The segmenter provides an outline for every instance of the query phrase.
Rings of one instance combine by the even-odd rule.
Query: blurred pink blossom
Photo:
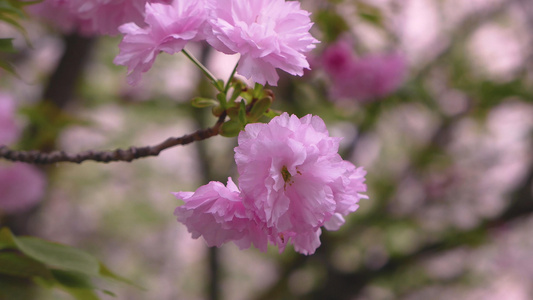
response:
[[[345,99],[355,99],[361,101],[368,101],[387,96],[397,90],[401,85],[405,78],[407,70],[407,65],[405,57],[399,53],[389,54],[376,54],[359,57],[356,56],[351,48],[350,44],[342,40],[326,48],[320,60],[323,68],[331,79],[330,86],[331,97]]]
[[[16,109],[14,100],[9,94],[0,93],[0,145],[7,145],[15,142],[19,138],[20,132],[20,127],[16,125],[15,114]]]
[[[320,62],[325,71],[332,76],[339,77],[345,76],[349,73],[356,58],[354,51],[351,44],[351,43],[343,39],[327,47],[324,51],[320,59]]]
[[[303,76],[303,70],[309,68],[305,53],[313,49],[318,42],[309,32],[312,24],[309,17],[310,13],[300,8],[300,3],[296,1],[272,0],[257,0],[253,1],[237,0],[209,0],[211,33],[206,40],[217,50],[227,54],[234,54],[239,53],[241,57],[236,71],[241,75],[263,85],[267,84],[276,85],[279,78],[276,69],[280,69],[292,75]]]
[[[28,6],[27,10],[33,15],[52,23],[60,30],[66,33],[69,33],[78,30],[85,34],[90,34],[90,29],[89,22],[81,19],[72,11],[68,0],[43,0],[42,2]]]
[[[46,183],[45,177],[39,169],[31,165],[20,163],[16,163],[5,166],[4,165],[0,166],[0,213],[6,213],[8,214],[26,211],[41,201],[45,193]]]
[[[294,115],[290,116],[285,113],[274,118],[267,124],[258,123],[250,124],[239,134],[238,145],[235,149],[235,158],[240,176],[239,187],[241,191],[229,180],[227,189],[220,183],[211,183],[198,189],[195,193],[180,192],[175,194],[178,198],[185,200],[186,204],[176,209],[178,220],[184,223],[195,238],[203,235],[209,245],[219,245],[233,239],[242,248],[247,248],[252,243],[262,251],[266,251],[266,241],[278,246],[281,252],[290,241],[297,252],[312,255],[320,244],[319,238],[322,226],[329,230],[337,230],[344,222],[344,216],[357,210],[359,200],[367,197],[361,193],[366,192],[365,171],[342,159],[338,153],[339,138],[330,137],[325,125],[319,117],[308,115],[300,119]]]
[[[206,13],[204,1],[174,1],[172,5],[162,4],[146,4],[146,14],[145,21],[149,26],[143,29],[134,23],[127,23],[118,28],[125,35],[119,46],[120,50],[119,55],[115,58],[114,63],[120,65],[124,65],[128,67],[128,82],[133,85],[137,83],[141,78],[141,73],[146,72],[151,68],[159,52],[162,51],[171,54],[181,51],[189,41],[198,40],[204,38],[202,33],[207,14]]]
[[[49,21],[57,26],[63,31],[69,33],[73,31],[77,31],[86,35],[100,34],[111,35],[119,34],[118,27],[124,23],[133,22],[139,25],[144,25],[144,5],[147,3],[168,3],[172,0],[69,0],[44,0],[43,2],[29,6],[28,10],[33,14]]]

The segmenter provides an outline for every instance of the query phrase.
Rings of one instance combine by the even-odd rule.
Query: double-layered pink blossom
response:
[[[364,171],[343,160],[338,153],[339,138],[330,137],[325,125],[319,117],[308,115],[300,119],[294,115],[290,116],[286,113],[267,124],[256,123],[247,125],[246,130],[239,135],[239,145],[235,150],[235,158],[240,176],[239,183],[246,205],[256,212],[267,227],[273,227],[283,235],[294,236],[293,245],[311,253],[315,250],[306,247],[312,244],[318,244],[318,230],[322,226],[338,229],[341,217],[357,209],[357,204],[364,189]],[[296,239],[300,236],[305,236],[304,240]]]
[[[236,72],[258,83],[276,85],[279,78],[277,68],[290,74],[302,76],[303,70],[310,67],[305,54],[314,48],[318,41],[312,37],[309,31],[312,25],[309,17],[310,13],[301,9],[299,2],[279,0],[258,0],[254,1],[234,0],[206,0],[196,1],[174,0],[170,5],[146,4],[144,21],[149,25],[145,27],[132,23],[122,25],[119,29],[125,36],[120,46],[120,53],[115,60],[116,64],[127,65],[130,85],[136,83],[140,78],[140,74],[150,69],[158,53],[163,51],[171,54],[182,50],[186,43],[190,41],[207,40],[216,50],[229,54],[241,54]]]
[[[325,125],[319,117],[309,115],[301,118],[285,113],[266,124],[257,123],[247,125],[244,131],[239,134],[238,145],[235,149],[235,157],[240,177],[239,182],[240,194],[238,189],[228,183],[228,187],[233,196],[231,204],[221,193],[211,194],[208,201],[203,196],[205,189],[212,189],[214,183],[200,188],[195,194],[177,193],[177,197],[185,200],[186,204],[176,210],[179,220],[186,225],[195,238],[201,235],[209,238],[208,245],[219,246],[223,243],[232,240],[239,244],[242,239],[249,241],[254,236],[254,244],[264,251],[261,245],[267,241],[279,247],[281,252],[289,242],[293,244],[296,251],[306,254],[312,254],[320,244],[319,238],[322,226],[329,230],[336,230],[345,222],[343,217],[357,209],[359,200],[367,197],[361,193],[367,191],[364,182],[365,171],[342,159],[338,153],[339,138],[330,137]],[[216,233],[212,226],[232,231],[236,236],[232,239],[228,233],[222,232],[219,239],[214,238],[210,233]],[[194,220],[206,219],[209,229]],[[215,202],[219,205],[216,210],[209,210],[210,204]],[[236,206],[243,210],[237,216],[232,209]],[[248,232],[244,231],[242,226],[254,229]],[[222,214],[223,218],[213,216],[209,214]],[[193,218],[199,214],[203,214],[201,218]],[[218,184],[219,189],[225,188],[222,184]],[[186,211],[189,218],[183,218]],[[194,204],[187,199],[195,199]],[[239,226],[233,225],[237,219]],[[214,222],[208,220],[220,220]]]
[[[208,0],[210,5],[210,15],[209,20],[211,31],[207,40],[216,50],[229,54],[239,53],[241,56],[237,72],[241,75],[263,85],[267,82],[271,85],[276,85],[279,78],[276,69],[280,69],[292,75],[302,76],[304,68],[309,68],[305,53],[313,49],[318,41],[308,33],[312,25],[309,17],[310,13],[300,8],[299,2],[295,1],[273,0],[257,0],[253,1],[235,0]]]
[[[204,1],[200,0],[196,1],[183,1],[175,1],[171,4],[146,4],[146,16],[144,20],[148,25],[147,27],[140,27],[134,23],[128,23],[123,25],[118,29],[125,35],[119,46],[120,52],[114,61],[116,64],[128,66],[128,80],[130,84],[136,84],[141,78],[141,74],[148,71],[153,64],[159,52],[162,51],[171,54],[181,51],[188,42],[203,39],[204,24],[206,19],[207,14]]]
[[[267,241],[267,236],[259,230],[250,213],[244,206],[239,190],[230,177],[226,186],[219,182],[211,182],[199,188],[194,193],[190,192],[181,192],[175,193],[176,197],[183,200],[185,204],[175,209],[175,214],[180,222],[186,224],[194,239],[203,236],[208,246],[219,246],[226,242],[233,241],[243,249],[249,248],[253,242],[257,247],[266,251]]]
[[[328,47],[323,53],[320,61],[324,70],[331,77],[330,86],[331,95],[333,98],[348,99],[355,99],[361,101],[367,101],[386,96],[397,90],[403,82],[405,78],[407,70],[407,64],[404,56],[398,53],[390,54],[376,54],[358,57],[354,53],[350,43],[344,40],[341,40],[336,43]]]

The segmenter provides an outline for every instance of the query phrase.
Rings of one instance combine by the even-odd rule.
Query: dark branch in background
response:
[[[58,108],[64,108],[72,99],[78,83],[89,60],[90,55],[96,40],[94,37],[84,37],[75,33],[64,37],[66,48],[54,72],[51,76],[42,96],[44,101],[48,101],[55,104]]]
[[[119,161],[131,162],[133,160],[150,156],[157,156],[163,150],[179,145],[186,145],[193,142],[204,140],[219,134],[219,130],[225,119],[226,115],[222,114],[214,126],[206,129],[202,129],[190,134],[177,138],[172,137],[154,146],[136,147],[131,147],[127,149],[118,149],[111,151],[87,151],[76,154],[69,154],[63,151],[55,151],[47,153],[35,150],[29,151],[19,151],[10,149],[5,146],[0,146],[0,157],[8,160],[36,164],[51,164],[61,162],[81,163],[88,160],[105,163]]]

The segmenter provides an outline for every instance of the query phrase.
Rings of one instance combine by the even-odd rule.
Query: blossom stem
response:
[[[224,90],[224,92],[226,95],[231,85],[231,83],[233,79],[236,72],[237,66],[238,68],[238,63],[237,63],[232,71],[232,72],[229,77],[225,87]]]
[[[222,92],[220,89],[219,85],[217,84],[217,80],[213,74],[199,61],[191,54],[188,51],[184,49],[182,51],[184,55],[192,61],[204,74],[207,77],[211,80],[213,84],[217,89],[218,90]]]

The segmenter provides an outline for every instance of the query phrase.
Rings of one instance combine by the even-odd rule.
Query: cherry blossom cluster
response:
[[[309,17],[310,13],[300,8],[299,2],[280,0],[256,0],[252,1],[236,0],[204,0],[192,1],[176,0],[171,3],[147,3],[144,21],[148,26],[140,26],[136,23],[127,23],[118,28],[125,36],[119,46],[120,52],[115,60],[116,64],[128,66],[129,84],[135,84],[140,80],[141,74],[149,70],[160,51],[171,54],[182,51],[189,41],[206,41],[215,49],[227,54],[241,54],[237,73],[262,85],[276,85],[279,78],[276,69],[280,69],[292,75],[302,76],[304,68],[309,68],[305,53],[313,49],[318,41],[309,33],[312,23]]]
[[[8,214],[21,212],[29,209],[39,202],[42,198],[44,194],[46,183],[44,176],[40,170],[33,166],[21,163],[0,163],[0,214]],[[0,145],[7,145],[16,142],[20,135],[20,128],[15,119],[15,103],[12,97],[6,94],[0,94]]]
[[[313,24],[310,19],[310,13],[300,8],[299,1],[271,0],[171,0],[167,1],[143,0],[73,0],[69,2],[58,0],[44,1],[68,9],[75,9],[78,26],[88,26],[94,31],[112,28],[119,21],[126,21],[117,28],[124,36],[119,45],[120,52],[113,62],[128,67],[128,82],[133,85],[141,80],[142,74],[150,70],[158,54],[162,52],[172,54],[183,51],[211,80],[219,92],[215,100],[199,98],[192,102],[198,107],[213,106],[215,116],[231,119],[220,126],[220,134],[226,136],[238,136],[238,145],[235,149],[235,159],[239,175],[238,185],[229,177],[227,184],[212,181],[193,192],[178,192],[174,195],[185,202],[174,211],[177,219],[185,225],[194,238],[203,237],[209,246],[218,246],[233,241],[241,250],[253,246],[265,252],[269,244],[277,246],[281,253],[289,243],[301,254],[313,254],[319,246],[322,227],[328,230],[338,230],[345,221],[344,217],[358,209],[359,199],[366,198],[365,171],[342,159],[338,152],[340,138],[330,137],[324,122],[319,117],[309,115],[301,118],[285,113],[272,119],[268,124],[254,123],[262,116],[274,117],[269,108],[273,98],[269,91],[263,89],[266,84],[276,85],[279,79],[277,69],[299,77],[309,66],[306,55],[318,42],[309,32]],[[252,90],[237,80],[219,81],[184,49],[188,43],[204,41],[218,51],[228,54],[240,54],[240,59],[234,71],[256,83]],[[351,73],[341,72],[345,83],[353,79]],[[342,72],[342,62],[334,66]],[[110,12],[116,16],[108,20]],[[107,10],[114,5],[117,10]]]
[[[331,79],[330,86],[331,98],[342,99],[353,99],[364,102],[374,100],[388,95],[397,90],[403,82],[406,75],[407,67],[405,57],[398,53],[386,54],[376,54],[359,57],[355,55],[352,45],[348,40],[340,39],[339,41],[327,47],[320,58],[319,62]]]
[[[338,230],[345,221],[344,216],[357,210],[359,199],[366,198],[365,171],[340,157],[338,150],[340,138],[330,137],[323,121],[319,117],[308,115],[300,119],[294,115],[284,114],[274,118],[268,124],[258,123],[248,124],[238,137],[238,145],[235,149],[235,159],[240,177],[238,186],[229,178],[226,186],[219,182],[212,182],[199,188],[194,192],[178,192],[174,195],[186,203],[175,210],[178,221],[184,223],[194,238],[203,237],[209,246],[220,246],[227,242],[233,242],[241,249],[249,248],[252,244],[262,251],[266,251],[269,243],[279,247],[281,253],[290,241],[297,252],[304,254],[313,254],[320,244],[321,227],[331,230]]]

